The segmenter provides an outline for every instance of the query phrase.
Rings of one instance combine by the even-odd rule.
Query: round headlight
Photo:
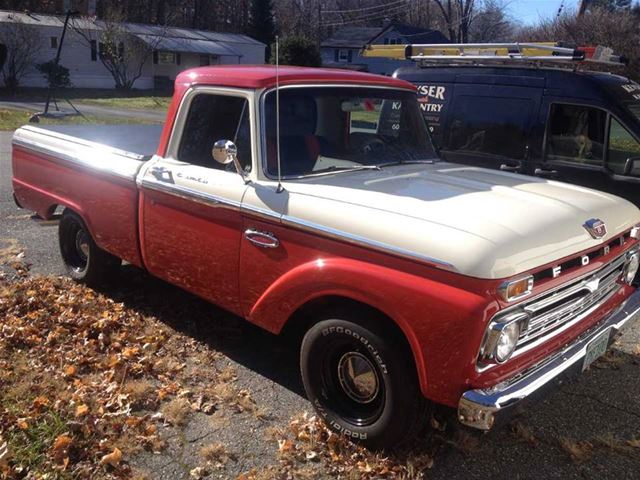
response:
[[[640,257],[637,251],[629,255],[629,257],[625,267],[622,280],[627,284],[631,284],[634,280],[638,272],[640,265]]]
[[[497,362],[502,363],[508,360],[513,353],[517,344],[518,339],[520,335],[520,322],[514,321],[502,327],[496,346],[494,355]]]

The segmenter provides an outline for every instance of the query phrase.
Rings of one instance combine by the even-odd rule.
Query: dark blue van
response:
[[[417,84],[421,108],[433,134],[433,139],[443,158],[449,161],[556,179],[605,191],[624,197],[640,206],[640,85],[624,77],[612,74],[568,69],[502,66],[419,66],[398,69],[393,75]]]

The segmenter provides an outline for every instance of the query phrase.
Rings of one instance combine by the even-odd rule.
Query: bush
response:
[[[317,67],[321,65],[321,58],[319,50],[316,43],[301,37],[288,37],[281,41],[279,47],[279,63],[282,65],[289,65],[313,67]],[[275,43],[270,48],[271,54],[270,63],[275,65]]]
[[[61,65],[57,65],[53,59],[49,61],[36,65],[37,70],[44,76],[47,81],[49,86],[53,88],[61,88],[70,87],[71,83],[69,73],[69,69]]]

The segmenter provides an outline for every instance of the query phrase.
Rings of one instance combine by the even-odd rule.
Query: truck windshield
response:
[[[280,89],[280,157],[282,178],[293,178],[342,171],[379,168],[392,164],[434,161],[435,155],[424,120],[420,112],[415,93],[401,90],[359,87],[314,87],[288,88]],[[265,98],[266,174],[274,179],[278,174],[276,131],[276,91],[270,91]]]

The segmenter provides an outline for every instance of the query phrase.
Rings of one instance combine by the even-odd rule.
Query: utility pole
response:
[[[321,44],[322,21],[322,2],[318,0],[318,9],[317,30],[317,42],[318,50],[320,50]]]
[[[583,16],[588,6],[589,2],[589,0],[580,0],[579,6],[577,14],[578,18],[579,17]]]
[[[69,20],[71,16],[79,13],[78,11],[74,11],[68,10],[66,16],[60,40],[58,44],[58,48],[54,62],[54,76],[57,71],[58,66],[62,48],[66,33]],[[45,117],[48,113],[49,106],[51,97],[52,89],[51,83],[49,83],[45,105],[44,113]]]

